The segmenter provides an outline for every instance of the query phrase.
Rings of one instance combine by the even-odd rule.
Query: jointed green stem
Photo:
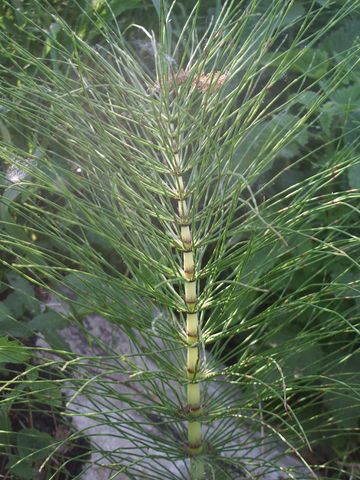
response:
[[[178,199],[178,215],[180,223],[180,230],[183,261],[183,276],[185,284],[186,322],[187,358],[186,366],[188,379],[187,390],[187,409],[193,418],[188,423],[188,446],[192,459],[196,464],[196,476],[193,478],[203,478],[203,468],[195,457],[202,452],[203,446],[201,421],[197,418],[201,413],[201,388],[199,371],[200,367],[199,345],[201,337],[199,321],[199,316],[197,310],[197,283],[195,273],[195,267],[194,248],[191,229],[189,223],[187,202],[185,196],[185,188],[184,181],[181,171],[181,160],[178,153],[174,153],[174,158],[176,177],[176,195]]]

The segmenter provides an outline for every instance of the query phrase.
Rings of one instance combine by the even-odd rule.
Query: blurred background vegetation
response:
[[[14,0],[0,3],[0,27],[2,34],[20,43],[35,55],[49,59],[55,71],[64,67],[58,63],[54,41],[60,41],[72,52],[73,45],[51,14],[51,9],[60,16],[86,41],[94,45],[101,40],[98,32],[105,26],[121,31],[141,58],[146,58],[148,45],[138,30],[130,27],[134,22],[156,31],[161,0],[110,0],[108,4],[102,0],[55,0],[50,2],[47,15],[31,0]],[[297,182],[320,171],[324,165],[331,164],[339,151],[359,152],[360,100],[360,63],[320,109],[317,123],[309,122],[296,143],[283,150],[272,166],[273,170],[281,172],[266,190],[266,195],[272,195]],[[300,385],[303,372],[322,370],[333,376],[346,374],[350,382],[360,384],[360,342],[359,338],[360,314],[360,267],[349,259],[355,256],[353,250],[349,258],[345,255],[323,260],[323,264],[304,263],[302,270],[296,270],[288,285],[277,284],[272,296],[275,304],[284,288],[300,292],[307,278],[313,278],[313,285],[320,285],[325,281],[342,287],[328,292],[332,309],[352,327],[337,333],[338,346],[330,366],[322,364],[323,346],[317,340],[304,355],[284,359],[283,366],[287,374],[299,379]],[[40,333],[53,348],[67,348],[56,332],[66,326],[65,318],[43,305],[45,293],[6,266],[12,259],[3,254],[0,266],[0,377],[4,383],[23,369],[24,362],[29,361],[29,353],[22,346],[32,346],[35,334]],[[32,447],[38,454],[14,469],[0,478],[34,479],[34,466],[47,456],[46,445],[64,428],[72,429],[70,425],[59,424],[58,413],[63,408],[61,392],[52,383],[45,388],[51,377],[50,371],[47,379],[43,378],[45,394],[31,391],[31,382],[23,384],[20,405],[17,392],[4,390],[0,395],[9,399],[0,408],[0,472],[8,472],[23,454],[23,431],[34,436]],[[325,395],[321,395],[321,385],[318,386],[318,397],[314,396],[314,387],[308,395],[308,384],[304,381],[302,396],[303,407],[298,415],[316,448],[303,454],[310,462],[327,464],[329,468],[324,474],[327,478],[357,478],[353,465],[360,465],[360,406],[334,389]],[[358,14],[346,19],[329,32],[318,44],[301,55],[284,76],[282,85],[274,85],[274,96],[300,74],[304,74],[310,88],[289,109],[288,113],[273,120],[282,128],[284,122],[292,122],[300,112],[305,111],[328,86],[320,80],[316,89],[312,88],[313,80],[319,79],[342,59],[342,52],[356,42],[360,33],[360,6]],[[334,230],[334,235],[360,237],[360,217],[358,208],[339,202],[329,212],[318,212],[317,225]],[[5,223],[11,214],[7,200],[25,201],[26,192],[16,188],[16,181],[25,172],[10,166],[0,157],[0,193],[3,197],[0,206],[2,228],[15,229],[14,225]],[[32,144],[26,130],[12,127],[22,123],[3,103],[0,107],[0,134],[3,140],[34,155],[42,155],[41,149]],[[353,166],[344,173],[334,170],[334,180],[323,187],[323,194],[360,188],[360,164]],[[324,26],[330,17],[341,5],[343,1],[299,0],[294,2],[288,21],[304,14],[311,4],[329,4],[320,20]],[[264,353],[295,338],[308,321],[303,317],[285,332],[267,338],[262,346]],[[216,0],[202,1],[201,17],[205,26],[210,17],[218,14],[223,2]],[[14,66],[4,53],[0,59],[1,75],[15,82],[19,81],[12,73]],[[180,25],[193,6],[192,1],[178,1],[175,11]],[[69,462],[59,479],[73,478],[79,468]],[[67,455],[86,453],[86,440],[76,443]],[[291,249],[299,256],[311,248],[311,240]],[[264,276],[273,265],[259,258],[259,270]],[[113,253],[96,238],[89,238],[110,258]],[[324,434],[324,420],[331,409],[332,415],[326,420],[331,428]],[[321,330],[323,312],[319,311],[316,321]],[[268,181],[266,175],[258,180],[259,187]],[[228,348],[243,339],[234,337]],[[291,100],[292,91],[289,87],[284,94]],[[360,254],[359,244],[354,242],[353,248]],[[28,375],[30,380],[37,376],[36,370]],[[26,67],[28,75],[33,75],[32,66]],[[313,63],[321,66],[314,69],[308,67]],[[259,1],[259,10],[267,4]],[[7,346],[6,352],[1,350],[1,346]],[[271,381],[271,370],[266,379]],[[261,139],[255,148],[261,148]],[[11,182],[15,188],[6,188]],[[312,27],[319,28],[319,22]]]

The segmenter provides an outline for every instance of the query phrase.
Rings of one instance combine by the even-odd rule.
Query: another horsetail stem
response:
[[[200,333],[199,316],[197,310],[197,300],[198,302],[197,290],[196,271],[192,233],[189,223],[189,208],[186,198],[186,188],[182,174],[182,166],[178,151],[174,145],[174,166],[176,190],[176,196],[178,200],[178,211],[183,261],[184,297],[186,308],[186,328],[187,356],[186,366],[188,382],[186,387],[187,391],[187,409],[193,418],[188,423],[188,446],[194,465],[192,465],[193,478],[199,479],[204,477],[204,467],[195,457],[202,452],[203,446],[201,422],[196,418],[201,412],[201,391],[199,371],[200,371],[200,357],[199,353]],[[171,123],[171,129],[173,135],[175,127]]]

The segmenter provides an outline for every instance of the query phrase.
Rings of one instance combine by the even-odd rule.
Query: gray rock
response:
[[[146,340],[135,333],[138,342],[134,344],[120,328],[97,315],[90,315],[84,321],[84,329],[73,325],[60,333],[73,352],[81,358],[76,367],[76,378],[68,383],[64,391],[67,401],[67,413],[71,416],[74,427],[90,439],[93,449],[89,463],[81,476],[81,480],[164,479],[190,479],[189,462],[176,458],[175,449],[171,451],[171,443],[186,445],[182,435],[186,423],[180,418],[175,422],[172,418],[166,419],[161,413],[161,394],[172,401],[175,409],[181,406],[183,389],[177,379],[163,379],[155,358],[147,352]],[[263,480],[304,479],[316,478],[309,468],[294,456],[287,455],[279,440],[273,436],[255,431],[246,425],[239,414],[239,421],[233,416],[203,426],[205,440],[214,436],[219,439],[226,433],[232,432],[232,440],[221,448],[224,463],[212,468],[213,472],[209,478],[228,479],[254,478]],[[239,399],[241,393],[236,385],[229,385],[219,377],[205,384],[205,394],[208,399],[223,394],[225,388],[233,390],[225,398]],[[180,361],[182,352],[171,354],[169,346],[158,343],[159,349],[163,348],[175,363]],[[169,450],[165,453],[158,450],[153,439],[160,439],[169,443]],[[139,341],[144,343],[144,351],[139,352]],[[37,346],[47,346],[39,337]],[[205,462],[210,465],[212,459],[206,457]],[[244,467],[239,468],[239,457]]]

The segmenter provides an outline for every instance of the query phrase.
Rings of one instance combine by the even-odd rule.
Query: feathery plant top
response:
[[[324,161],[318,171],[287,186],[281,174],[309,160],[310,153],[299,146],[319,122],[319,108],[350,74],[359,52],[358,45],[351,48],[317,79],[319,66],[310,61],[305,70],[284,83],[284,77],[335,25],[354,11],[355,3],[345,0],[326,25],[312,28],[326,7],[316,2],[303,14],[290,1],[260,2],[227,2],[203,29],[198,29],[198,2],[180,32],[171,22],[172,8],[162,8],[158,35],[138,29],[150,38],[155,60],[150,66],[133,55],[123,36],[107,26],[98,33],[102,37],[95,48],[58,17],[49,55],[49,38],[41,32],[45,53],[38,55],[0,33],[0,51],[12,66],[0,82],[1,104],[19,140],[3,142],[2,153],[9,167],[22,169],[15,183],[9,176],[0,227],[4,261],[37,285],[53,291],[71,304],[71,321],[79,321],[85,313],[96,312],[117,325],[128,337],[133,349],[118,357],[104,344],[114,364],[99,357],[86,361],[62,350],[53,365],[91,402],[94,389],[103,393],[103,404],[89,416],[97,423],[112,423],[127,446],[112,452],[100,452],[114,475],[125,472],[128,478],[201,479],[254,478],[273,479],[277,469],[286,472],[286,478],[312,478],[315,474],[300,453],[309,440],[299,418],[304,410],[301,386],[290,367],[295,363],[302,380],[308,378],[314,404],[319,401],[311,379],[313,372],[302,364],[307,355],[313,359],[312,368],[329,358],[336,342],[335,317],[327,314],[339,297],[330,296],[325,273],[320,284],[317,265],[341,251],[353,259],[351,239],[319,226],[318,213],[330,210],[337,194],[324,188],[334,180],[334,168],[341,173],[357,161],[351,152],[342,152],[341,160]],[[118,385],[100,373],[94,378],[97,363],[120,376],[133,393],[119,394]],[[298,289],[292,287],[293,278],[310,265],[315,268]],[[318,318],[329,336],[318,343]],[[82,375],[68,373],[69,363],[78,364]],[[120,396],[126,407],[117,410],[111,402]],[[355,194],[346,199],[351,204],[359,200]],[[310,88],[317,100],[308,102]],[[141,413],[143,422],[133,421]],[[154,424],[161,434],[151,431]]]

